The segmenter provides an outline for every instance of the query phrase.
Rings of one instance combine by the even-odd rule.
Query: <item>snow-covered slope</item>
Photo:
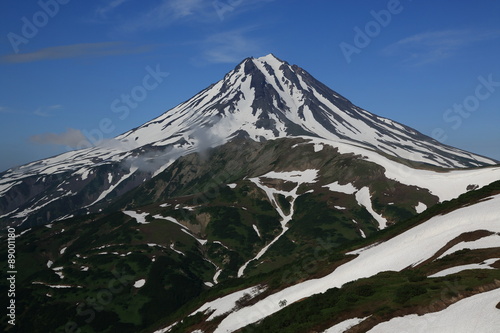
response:
[[[400,271],[407,267],[416,265],[431,258],[448,243],[465,233],[481,230],[485,230],[495,233],[500,233],[500,195],[496,195],[475,204],[458,209],[445,215],[439,215],[385,242],[357,250],[350,253],[358,256],[352,260],[342,265],[326,276],[318,279],[308,280],[270,295],[253,305],[236,310],[222,320],[215,332],[233,332],[249,324],[254,323],[280,310],[285,306],[312,295],[324,292],[332,287],[339,287],[348,282],[375,275],[380,272],[387,271]],[[490,327],[488,323],[483,323]]]
[[[498,332],[500,325],[500,312],[496,307],[500,298],[500,289],[496,289],[460,301],[437,313],[430,313],[422,316],[412,315],[393,319],[387,322],[379,324],[369,331],[374,333],[397,332],[455,333],[467,333],[472,332],[493,333]]]
[[[358,107],[314,78],[302,68],[287,63],[271,54],[260,58],[247,58],[221,80],[200,92],[193,97],[145,124],[107,141],[101,146],[70,152],[8,170],[0,175],[0,218],[20,222],[27,221],[32,214],[36,215],[28,224],[43,224],[78,211],[85,213],[94,206],[123,193],[164,170],[179,157],[189,153],[220,145],[237,136],[249,138],[258,141],[284,137],[301,136],[320,138],[340,146],[345,150],[382,153],[390,156],[447,168],[456,168],[491,165],[497,161],[444,145],[408,127],[388,119],[374,115]],[[320,153],[321,144],[315,148]]]
[[[500,179],[500,166],[494,166],[482,168],[446,169],[437,171],[414,168],[401,163],[397,163],[385,156],[381,155],[376,152],[347,144],[319,138],[306,138],[312,143],[316,145],[320,144],[327,145],[337,148],[340,153],[347,154],[351,153],[355,154],[359,154],[362,158],[381,166],[385,169],[385,176],[401,183],[427,189],[433,194],[439,197],[440,201],[449,200],[457,197],[461,194],[471,189],[480,188]],[[347,191],[354,194],[359,189],[353,189],[352,186],[341,191]]]
[[[395,318],[377,325],[367,332],[374,333],[399,332],[446,333],[468,333],[472,332],[493,333],[497,332],[500,325],[500,314],[496,306],[500,297],[500,288],[467,298],[456,303],[441,311],[427,314],[421,316],[414,314]],[[346,331],[351,327],[362,322],[369,317],[363,318],[355,318],[347,320],[323,332],[324,333],[341,333]]]
[[[245,135],[257,141],[301,134],[320,137],[341,142],[346,142],[386,153],[390,155],[443,167],[462,167],[495,164],[493,160],[443,145],[413,129],[383,117],[379,117],[357,107],[347,100],[315,79],[306,71],[295,65],[290,65],[271,54],[264,57],[246,59],[220,81],[199,93],[191,99],[149,122],[116,138],[127,145],[163,147],[175,143],[192,149],[201,145],[219,145],[235,135]]]

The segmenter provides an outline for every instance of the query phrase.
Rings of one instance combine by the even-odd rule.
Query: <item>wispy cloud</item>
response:
[[[153,30],[163,28],[180,23],[190,22],[216,24],[219,24],[227,18],[232,18],[234,19],[243,13],[260,8],[260,5],[274,1],[276,0],[222,0],[218,1],[204,0],[163,0],[141,13],[137,13],[132,17],[127,18],[117,29],[122,32],[132,32]]]
[[[122,5],[131,0],[113,0],[106,4],[107,5],[97,7],[96,12],[96,14],[102,18],[106,18],[108,14],[109,13],[115,10]]]
[[[383,54],[387,56],[400,56],[404,57],[403,63],[409,64],[415,66],[438,62],[448,58],[456,54],[462,49],[479,42],[487,41],[500,38],[500,30],[491,31],[456,30],[445,30],[441,31],[434,31],[417,34],[400,40],[390,45],[383,50]]]
[[[35,115],[41,117],[47,117],[51,116],[50,114],[42,110],[42,108],[40,108],[36,109],[33,113]]]
[[[61,133],[46,133],[35,135],[30,137],[29,140],[34,143],[41,144],[60,145],[67,146],[73,148],[77,148],[82,146],[88,144],[88,140],[80,130],[69,128],[65,132]]]
[[[14,111],[8,107],[2,106],[0,106],[0,113],[15,113],[15,111]]]
[[[6,106],[0,106],[0,113],[7,114],[26,115],[31,116],[33,115],[41,117],[49,117],[54,116],[53,110],[54,111],[61,110],[65,107],[59,104],[54,104],[56,105],[45,106],[41,106],[37,108],[33,111],[28,111],[20,109],[16,109]]]
[[[236,30],[214,34],[207,37],[202,43],[204,60],[211,63],[232,63],[237,62],[248,56],[257,55],[262,52],[262,41],[258,39],[248,37],[246,34],[249,30],[254,30],[252,29]]]
[[[140,53],[147,52],[155,46],[149,45],[142,45],[138,46],[123,42],[102,42],[100,43],[86,43],[44,48],[30,53],[24,53],[5,55],[0,58],[0,62],[7,63],[24,63],[49,60],[74,58],[87,57],[101,57],[114,55]]]
[[[50,117],[54,115],[50,111],[59,110],[63,108],[62,105],[56,104],[58,105],[53,105],[46,107],[40,107],[36,109],[33,113],[34,115],[42,117]]]
[[[183,20],[195,19],[198,20],[204,20],[207,18],[207,14],[211,14],[215,15],[212,5],[212,1],[196,0],[163,0],[157,5],[144,12],[139,14],[133,18],[129,18],[118,29],[124,32],[147,31],[166,27]]]
[[[166,9],[173,14],[174,18],[181,18],[189,16],[206,9],[207,7],[207,1],[197,0],[173,0],[164,4],[168,7]]]

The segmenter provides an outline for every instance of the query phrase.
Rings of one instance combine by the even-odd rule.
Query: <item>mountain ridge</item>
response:
[[[476,321],[484,330],[497,326],[498,312],[493,303],[500,290],[499,230],[500,168],[496,161],[440,144],[406,126],[363,110],[310,76],[306,71],[272,56],[245,59],[218,82],[156,118],[108,141],[106,145],[68,153],[22,166],[15,172],[0,175],[0,217],[2,225],[16,226],[16,266],[20,268],[16,279],[17,329],[32,332],[56,331],[173,333],[178,332],[328,332],[351,326],[358,332],[410,324],[415,313],[424,316],[423,323],[434,324],[426,318],[437,316],[451,328],[448,309],[462,308],[455,317]],[[488,320],[464,310],[485,301],[488,305]],[[0,326],[8,327],[6,316]],[[7,257],[6,246],[1,255]]]
[[[331,142],[376,152],[421,165],[425,164],[447,168],[473,167],[496,164],[497,161],[441,144],[409,127],[376,115],[357,107],[348,100],[318,81],[298,65],[291,65],[271,54],[260,58],[246,58],[220,80],[201,91],[193,97],[146,123],[109,140],[100,146],[69,152],[43,160],[35,161],[0,174],[0,218],[11,220],[15,223],[48,223],[54,219],[71,216],[79,209],[88,208],[88,212],[96,204],[123,194],[160,173],[181,156],[221,145],[236,137],[245,137],[258,141],[287,137],[307,136],[325,139]]]

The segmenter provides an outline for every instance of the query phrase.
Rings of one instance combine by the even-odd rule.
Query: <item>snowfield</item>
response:
[[[197,310],[193,312],[190,316],[194,315],[199,312],[203,312],[205,313],[212,312],[208,320],[208,321],[212,320],[216,317],[224,314],[233,310],[236,306],[236,302],[248,293],[251,299],[263,292],[268,288],[264,286],[254,286],[228,295],[207,303],[205,304]]]
[[[379,224],[379,230],[381,230],[387,227],[387,220],[381,215],[374,211],[372,204],[371,198],[368,187],[363,187],[362,189],[357,192],[356,192],[355,196],[357,201],[359,205],[365,207],[366,209]]]
[[[492,235],[478,239],[478,240],[466,242],[461,242],[457,244],[440,255],[437,259],[440,259],[448,255],[463,249],[469,249],[473,250],[474,249],[493,248],[498,247],[500,243],[500,234],[492,234]]]
[[[427,206],[423,203],[419,202],[417,206],[415,207],[415,211],[419,214],[426,210],[427,208]]]
[[[318,170],[312,169],[308,169],[303,171],[279,172],[275,172],[273,171],[256,178],[251,178],[250,180],[266,193],[269,200],[277,211],[281,218],[280,222],[282,229],[281,233],[277,236],[269,243],[265,247],[260,250],[256,256],[248,261],[238,269],[238,277],[243,276],[245,270],[249,263],[262,257],[267,251],[281,236],[285,234],[288,229],[287,223],[292,220],[294,212],[294,203],[298,196],[297,191],[301,184],[306,183],[313,183],[317,180]],[[290,191],[277,190],[277,189],[263,185],[261,181],[262,178],[266,178],[277,179],[297,183],[297,185]],[[292,197],[290,204],[290,210],[287,215],[282,209],[276,200],[275,194],[281,194],[287,197]]]
[[[339,287],[348,282],[375,275],[383,271],[400,271],[409,266],[415,265],[428,259],[450,241],[463,233],[478,230],[487,230],[496,233],[500,232],[500,194],[473,205],[458,209],[445,215],[436,216],[425,222],[385,242],[357,250],[350,253],[358,256],[352,260],[342,265],[325,277],[307,281],[290,287],[271,295],[251,306],[243,308],[230,314],[223,320],[215,331],[217,333],[233,332],[243,327],[256,322],[280,310],[280,301],[285,300],[290,304],[306,297],[323,292],[334,287]]]
[[[140,213],[133,211],[123,211],[123,213],[135,219],[136,219],[137,223],[142,224],[148,224],[150,223],[146,221],[146,217],[150,214],[148,213]]]
[[[462,300],[454,304],[439,312],[429,313],[422,316],[414,315],[410,315],[391,319],[390,321],[379,324],[369,331],[373,333],[402,332],[443,333],[469,333],[473,332],[488,333],[495,333],[499,332],[500,324],[500,310],[495,307],[500,300],[500,289],[496,289],[491,291],[482,293]]]
[[[330,191],[343,193],[348,194],[353,194],[357,192],[359,190],[350,183],[343,185],[339,184],[337,180],[336,182],[329,184],[323,186],[323,187],[327,187]]]
[[[466,192],[469,185],[475,185],[482,187],[490,184],[495,181],[500,180],[500,166],[468,169],[455,169],[442,172],[433,171],[429,170],[417,169],[398,163],[371,150],[353,145],[340,139],[334,140],[301,136],[312,144],[324,144],[338,149],[339,153],[345,154],[353,153],[361,156],[369,161],[384,167],[386,177],[394,180],[406,185],[429,189],[431,193],[437,196],[440,201],[451,200]],[[354,191],[341,185],[339,188],[335,183],[327,186],[334,186],[334,191],[347,193]]]
[[[448,276],[446,275],[454,274],[460,272],[464,270],[477,269],[494,269],[494,268],[490,266],[500,259],[500,258],[491,258],[479,264],[474,264],[462,265],[445,269],[429,276],[430,278],[437,277]]]
[[[364,317],[366,318],[355,318],[349,319],[337,324],[326,330],[322,333],[342,333],[346,331],[352,327],[357,325],[369,317]]]

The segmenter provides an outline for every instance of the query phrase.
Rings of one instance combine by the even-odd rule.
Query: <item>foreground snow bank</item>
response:
[[[356,258],[342,265],[325,277],[307,281],[290,287],[271,295],[251,306],[243,308],[228,315],[220,324],[214,333],[222,333],[233,332],[243,327],[256,322],[280,310],[284,299],[288,305],[317,293],[322,293],[333,287],[339,287],[348,282],[363,278],[372,276],[384,271],[400,271],[409,266],[415,265],[430,258],[439,250],[451,240],[459,236],[463,233],[478,230],[488,230],[496,233],[500,231],[500,194],[474,205],[462,208],[444,215],[436,216],[425,222],[385,242],[355,251],[350,254],[359,254]]]
[[[233,310],[237,307],[237,302],[241,299],[247,295],[250,299],[255,297],[267,289],[267,287],[258,285],[225,296],[212,301],[205,304],[190,315],[191,316],[199,312],[212,312],[208,320],[212,320],[218,316],[220,316]]]
[[[364,317],[366,318],[354,318],[343,321],[324,331],[323,333],[342,333],[346,331],[352,327],[357,325],[369,317]]]
[[[499,332],[500,324],[500,310],[495,307],[500,300],[500,288],[495,290],[476,295],[462,300],[439,312],[429,313],[422,316],[414,315],[410,315],[391,319],[390,321],[379,324],[369,331],[373,333],[400,332],[451,333],[468,333],[472,332],[491,333],[495,333]]]

